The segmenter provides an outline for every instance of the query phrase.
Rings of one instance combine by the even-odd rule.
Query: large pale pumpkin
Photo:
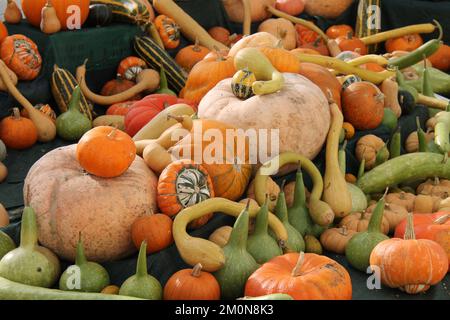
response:
[[[100,262],[115,260],[128,256],[136,250],[131,239],[131,225],[136,219],[151,211],[157,212],[156,199],[157,179],[141,158],[137,157],[127,171],[122,175],[116,178],[106,179],[87,174],[78,163],[75,155],[76,145],[72,145],[53,150],[45,155],[32,166],[25,180],[24,191],[24,197],[25,205],[30,206],[35,210],[37,216],[39,240],[42,245],[50,249],[63,259],[74,261],[76,245],[79,235],[82,231],[85,253],[88,260]]]
[[[250,129],[258,129],[258,133],[262,134],[266,129],[279,129],[279,152],[293,151],[312,159],[319,153],[325,141],[330,125],[330,117],[329,106],[326,98],[319,87],[303,76],[284,72],[285,83],[281,91],[273,94],[252,97],[244,101],[235,97],[231,90],[231,79],[224,79],[203,98],[198,107],[199,118],[220,120],[245,130]],[[260,147],[259,154],[271,155],[271,149],[270,142]],[[270,131],[267,135],[270,141]]]

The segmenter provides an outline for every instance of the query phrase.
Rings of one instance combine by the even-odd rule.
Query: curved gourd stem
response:
[[[244,13],[243,26],[243,36],[247,36],[251,34],[251,4],[249,0],[241,0],[243,4]]]

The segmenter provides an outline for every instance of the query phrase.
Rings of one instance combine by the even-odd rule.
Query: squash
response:
[[[19,23],[22,19],[22,13],[16,3],[15,0],[7,0],[7,4],[4,12],[3,15],[5,22],[9,23],[10,24],[15,24]]]
[[[138,74],[142,72],[143,70],[147,68],[147,65],[145,61],[137,57],[133,56],[129,56],[121,60],[117,69],[117,77],[120,79],[125,79],[131,81],[136,81]],[[110,95],[112,94],[108,94],[106,95]]]
[[[411,212],[413,210],[414,204],[414,200],[416,196],[416,195],[402,191],[403,192],[395,193],[390,193],[386,195],[386,203],[401,206],[405,208],[407,212]]]
[[[409,212],[406,231],[403,239],[395,238],[385,240],[375,246],[370,256],[370,265],[378,267],[381,272],[381,282],[385,285],[392,288],[397,288],[410,294],[414,294],[426,291],[433,285],[437,284],[446,276],[448,269],[448,260],[447,255],[443,248],[436,242],[426,239],[416,239],[414,229],[413,218],[413,214]],[[429,257],[424,261],[423,256]],[[406,251],[409,255],[404,255]]]
[[[339,137],[343,123],[343,116],[337,105],[334,101],[329,91],[328,96],[331,112],[331,124],[327,139],[326,150],[326,158],[324,180],[324,190],[322,198],[331,208],[334,212],[336,217],[344,217],[352,211],[352,198],[343,174],[342,173],[339,166],[338,156],[339,148]]]
[[[348,25],[342,24],[338,24],[340,25],[333,25],[329,27],[326,31],[326,34],[329,38],[334,39],[335,39],[341,36],[345,36],[349,34],[351,31],[352,33],[354,32],[352,27]]]
[[[143,149],[142,156],[147,166],[155,173],[159,175],[173,162],[177,160],[176,158],[163,147],[159,144],[153,140],[149,140],[146,144]]]
[[[55,112],[50,105],[46,104],[38,104],[33,107],[36,109],[45,115],[46,115],[51,118],[51,119],[55,124],[56,122],[56,114]],[[21,111],[21,115],[24,117],[29,118],[28,111],[27,113],[26,109],[22,109]]]
[[[258,28],[258,32],[267,32],[279,38],[284,49],[289,50],[296,48],[296,31],[293,24],[289,21],[283,18],[278,18],[274,19],[268,19],[261,23]]]
[[[122,102],[115,104],[114,104],[109,107],[108,108],[105,115],[116,115],[125,116],[128,111],[135,101],[124,101],[126,102]]]
[[[120,94],[128,90],[134,86],[135,82],[128,80],[123,78],[118,74],[115,79],[109,81],[105,83],[100,92],[100,95],[105,96],[112,96],[118,94]],[[142,99],[142,95],[141,93],[137,93],[137,94],[131,97],[126,99],[127,100],[138,100]]]
[[[106,5],[111,8],[114,22],[115,21],[136,24],[143,24],[149,21],[154,21],[155,15],[152,6],[144,0],[122,0],[118,1],[104,0],[91,0],[91,4],[102,4]]]
[[[357,212],[352,213],[345,217],[339,222],[339,226],[356,232],[360,232],[367,231],[372,215],[373,207],[377,204],[373,204],[371,208],[371,212],[367,211]],[[388,220],[383,216],[381,223],[381,232],[384,234],[388,234],[390,225]]]
[[[443,199],[444,199],[450,196],[450,180],[444,179],[440,179],[437,177],[433,178],[435,179],[429,179],[418,186],[416,190],[417,194],[435,196],[437,196]]]
[[[4,67],[10,79],[14,86],[16,86],[18,82],[18,78],[16,74],[10,69],[5,65]],[[6,86],[3,82],[3,81],[0,76],[0,90],[3,91],[7,92],[8,90]],[[1,39],[0,41],[1,43]]]
[[[353,1],[349,0],[330,0],[325,2],[320,0],[305,0],[305,12],[312,16],[319,16],[328,19],[334,19],[338,17],[351,5]]]
[[[13,108],[13,115],[5,118],[1,120],[0,125],[0,138],[8,148],[17,149],[25,149],[29,148],[35,144],[38,139],[38,135],[36,127],[33,122],[29,119],[20,116],[19,108]]]
[[[233,45],[229,51],[227,56],[234,57],[242,48],[257,48],[270,47],[274,48],[278,46],[280,40],[275,36],[267,32],[258,32],[251,35],[244,37]]]
[[[114,295],[118,295],[120,288],[118,286],[112,285],[110,285],[106,287],[101,291],[101,293],[106,294]]]
[[[210,50],[205,47],[199,45],[198,38],[194,45],[190,45],[185,47],[178,51],[177,55],[175,56],[175,60],[186,72],[190,72],[196,63],[200,62],[206,55],[210,53]]]
[[[139,249],[143,241],[147,242],[146,254],[154,253],[164,249],[173,243],[172,228],[173,223],[171,218],[163,214],[154,214],[152,213],[136,219],[131,226],[131,234],[135,247]]]
[[[214,40],[218,41],[224,45],[228,47],[230,46],[232,41],[237,35],[235,34],[232,36],[229,30],[221,26],[215,26],[209,29],[208,28],[208,33]]]
[[[306,235],[304,239],[305,241],[305,252],[308,253],[312,253],[316,254],[321,255],[323,254],[323,250],[322,246],[320,242],[317,238],[312,235]]]
[[[275,5],[275,0],[244,0],[246,1],[238,0],[222,0],[223,5],[227,14],[227,15],[232,22],[241,23],[245,22],[244,16],[246,5],[245,7],[245,2],[248,2],[248,6],[250,9],[250,17],[252,22],[263,21],[270,17],[271,14],[266,11],[266,7]]]
[[[125,131],[125,127],[124,120],[125,122],[125,117],[120,115],[106,115],[102,116],[96,117],[92,123],[92,127],[109,126],[115,128],[119,129],[117,130]]]
[[[450,46],[442,43],[438,50],[432,55],[428,58],[431,63],[433,67],[445,72],[449,70],[450,70]]]
[[[409,153],[419,152],[419,140],[417,131],[413,131],[407,138],[405,142],[405,150]],[[434,139],[434,132],[428,132],[426,133],[425,134],[425,139],[427,143],[428,143]]]
[[[270,211],[273,211],[276,205],[278,196],[281,190],[277,183],[275,183],[271,177],[268,177],[266,183],[265,192],[268,196],[268,198],[269,202],[268,207]],[[247,189],[246,197],[252,199],[256,200],[255,193],[255,180],[252,180],[249,185]]]
[[[401,116],[402,110],[398,100],[398,94],[399,88],[398,83],[391,78],[384,80],[380,87],[380,89],[384,96],[384,108],[388,108],[392,110],[398,119]]]
[[[138,157],[124,174],[116,178],[106,179],[93,176],[84,173],[76,158],[76,144],[56,149],[46,154],[33,165],[28,173],[24,183],[24,202],[35,209],[39,228],[39,240],[42,245],[54,251],[60,257],[72,262],[75,256],[75,248],[79,232],[83,230],[83,238],[87,259],[97,262],[110,261],[128,256],[135,251],[131,236],[130,228],[135,219],[152,210],[156,211],[156,194],[157,178],[147,167],[142,159]],[[113,207],[109,206],[111,197],[115,198]],[[56,185],[58,192],[53,192]]]
[[[47,2],[43,8],[42,7],[41,16],[41,20],[40,27],[41,31],[47,34],[53,34],[58,32],[61,31],[62,27],[57,15],[56,11],[52,4],[52,0],[47,0]]]
[[[393,232],[398,224],[407,217],[408,213],[408,211],[403,207],[402,206],[390,203],[385,203],[385,206],[383,215],[389,223],[389,232]],[[375,209],[375,205],[372,205],[367,208],[367,212],[371,212]]]
[[[353,183],[347,182],[347,187],[351,195],[352,203],[352,208],[351,212],[359,212],[367,209],[368,204],[366,195],[362,192],[362,190]],[[356,181],[356,177],[353,176],[351,179],[353,179],[355,183]],[[346,180],[348,179],[346,174]]]
[[[288,294],[296,300],[350,300],[352,297],[352,288],[350,276],[346,269],[341,265],[330,258],[312,253],[289,253],[275,258],[263,265],[252,274],[247,281],[245,287],[245,295],[254,297],[267,294],[280,293]],[[330,283],[335,284],[330,287]]]
[[[2,42],[4,38],[6,38],[8,35],[8,31],[6,27],[3,22],[0,22],[0,42]]]
[[[341,51],[351,51],[356,52],[361,55],[367,55],[368,51],[366,46],[365,45],[359,38],[355,37],[354,37],[352,32],[349,32],[347,35],[339,37],[335,40],[339,47]]]
[[[237,97],[244,100],[249,98],[254,95],[252,87],[253,83],[256,82],[256,78],[253,72],[247,69],[239,70],[234,74],[232,79],[231,86],[233,94]]]
[[[360,163],[364,158],[365,162],[365,169],[367,170],[371,169],[375,167],[376,157],[379,152],[385,145],[384,141],[378,137],[372,134],[368,134],[360,138],[359,139],[356,145],[355,153],[357,158]]]
[[[258,50],[264,54],[269,60],[273,67],[280,72],[285,73],[299,73],[301,66],[300,62],[295,55],[291,52],[278,46],[274,48],[270,47],[259,47]]]
[[[224,226],[217,229],[210,235],[208,239],[212,242],[218,245],[223,248],[227,243],[228,243],[231,232],[233,228],[229,226]]]
[[[9,235],[2,231],[0,231],[0,260],[9,252],[15,249],[16,247],[15,243],[14,242],[10,237]]]
[[[113,19],[113,13],[111,7],[107,5],[103,4],[91,4],[89,7],[89,14],[86,21],[86,25],[92,27],[104,27],[110,25]]]
[[[385,46],[387,52],[391,53],[395,51],[405,51],[409,52],[413,51],[418,48],[424,43],[422,37],[417,33],[415,34],[411,34],[402,36],[395,38],[390,39],[386,41]]]
[[[437,196],[424,195],[420,194],[415,197],[414,202],[413,212],[418,213],[430,213],[435,212],[439,209],[440,201],[443,199]]]
[[[325,250],[339,254],[344,254],[348,242],[357,231],[347,229],[347,226],[344,226],[340,228],[334,228],[328,229],[323,232],[320,237],[320,241]]]

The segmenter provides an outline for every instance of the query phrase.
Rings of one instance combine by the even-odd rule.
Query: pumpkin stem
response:
[[[213,46],[214,51],[217,55],[217,59],[216,60],[217,62],[224,61],[226,60],[223,53],[221,51],[217,46]]]
[[[404,240],[413,240],[417,239],[415,237],[414,225],[413,220],[413,214],[414,213],[410,212],[407,217],[407,223],[405,232],[404,236]]]
[[[202,269],[202,265],[201,263],[197,263],[194,267],[191,274],[192,276],[197,278],[200,277]]]
[[[15,107],[14,109],[13,107],[13,118],[16,120],[20,120],[21,118],[19,109]]]
[[[348,235],[348,229],[346,225],[344,225],[340,230],[340,234],[346,236]]]
[[[353,32],[351,31],[349,31],[347,35],[347,38],[350,40],[354,39],[353,38]]]
[[[195,39],[194,47],[193,45],[192,50],[195,52],[200,52],[201,50],[200,46],[199,45],[199,40],[197,36]]]
[[[107,138],[112,139],[114,139],[117,132],[117,126],[115,126],[107,136]]]
[[[79,235],[79,237],[77,245],[76,254],[75,263],[77,266],[81,266],[81,265],[86,263],[87,261],[86,256],[85,258],[84,248],[82,240],[82,235],[80,230]]]
[[[450,214],[445,214],[433,221],[433,224],[438,224],[442,225],[443,224],[450,218]]]
[[[297,277],[301,275],[300,269],[304,263],[305,258],[305,254],[302,250],[302,252],[300,252],[299,259],[298,259],[296,264],[293,270],[292,271],[292,277]]]

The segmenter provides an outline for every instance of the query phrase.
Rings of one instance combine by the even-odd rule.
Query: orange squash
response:
[[[114,104],[109,107],[106,112],[106,115],[120,115],[125,116],[128,112],[131,107],[136,101],[124,101],[126,102],[122,102]]]
[[[316,55],[320,55],[322,54],[318,51],[313,49],[307,48],[297,48],[290,51],[290,52],[294,54],[309,54]]]
[[[164,249],[173,243],[172,227],[173,223],[172,219],[166,215],[162,214],[150,214],[137,218],[131,227],[131,234],[133,242],[136,248],[140,248],[142,242],[146,240],[147,242],[147,246],[146,250],[147,254],[154,253]]]
[[[421,36],[418,34],[410,34],[412,35],[408,35],[391,39],[387,40],[385,44],[386,52],[391,53],[395,51],[407,51],[409,52],[414,50],[421,46],[423,44],[423,40]]]
[[[24,149],[28,148],[32,146],[36,143],[38,137],[37,134],[37,130],[33,122],[29,119],[21,116],[18,108],[14,108],[12,116],[4,118],[0,123],[0,138],[8,148],[17,149]]]
[[[111,96],[122,93],[122,92],[126,91],[136,85],[134,82],[126,79],[122,78],[122,76],[118,74],[116,79],[111,80],[106,83],[102,88],[100,94],[103,96]],[[136,94],[136,95],[130,98],[129,100],[133,100],[137,101],[143,99],[142,94]]]

